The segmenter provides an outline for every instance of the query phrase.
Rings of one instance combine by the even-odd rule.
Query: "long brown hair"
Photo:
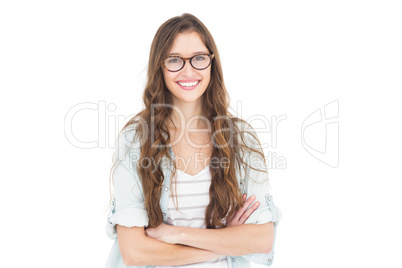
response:
[[[172,178],[176,172],[176,166],[169,153],[169,146],[171,139],[166,122],[171,119],[172,109],[168,109],[166,105],[156,106],[153,104],[169,104],[173,106],[171,94],[164,82],[161,61],[166,58],[178,33],[189,32],[197,32],[201,37],[205,45],[214,58],[211,64],[211,73],[210,82],[202,97],[202,109],[203,115],[210,123],[213,148],[211,158],[219,162],[224,159],[225,166],[220,165],[214,166],[210,164],[211,178],[211,183],[209,191],[209,203],[205,212],[205,220],[206,228],[224,228],[224,220],[232,216],[243,203],[240,188],[237,177],[242,165],[250,166],[241,159],[247,149],[258,154],[265,160],[257,135],[248,132],[258,144],[258,149],[249,147],[244,140],[244,130],[238,126],[243,123],[252,128],[247,122],[233,115],[228,111],[229,105],[229,96],[224,83],[219,54],[212,35],[201,21],[191,14],[185,13],[180,16],[173,17],[161,25],[157,31],[152,43],[150,52],[146,84],[143,95],[144,109],[129,120],[122,129],[119,135],[130,126],[137,125],[134,139],[140,140],[141,148],[139,163],[146,163],[145,167],[137,164],[137,170],[142,186],[149,222],[148,227],[155,227],[163,223],[163,217],[160,202],[162,187],[165,178],[161,164],[165,155],[174,168]],[[155,135],[152,139],[148,135]],[[116,163],[112,167],[111,173]]]

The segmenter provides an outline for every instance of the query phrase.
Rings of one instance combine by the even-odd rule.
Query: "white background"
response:
[[[251,1],[245,2],[222,1],[2,1],[0,5],[0,61],[2,172],[1,202],[2,214],[0,224],[3,234],[0,239],[3,250],[0,267],[103,267],[112,244],[105,232],[109,193],[109,174],[114,147],[113,136],[122,126],[115,127],[112,118],[127,118],[140,111],[150,45],[157,28],[169,18],[187,12],[194,14],[208,27],[215,39],[221,56],[226,85],[231,97],[233,110],[241,99],[243,119],[258,114],[267,117],[285,115],[286,119],[277,124],[277,148],[265,148],[265,153],[272,151],[286,160],[286,169],[270,168],[272,191],[276,205],[283,211],[283,217],[278,229],[274,267],[401,267],[401,194],[401,113],[400,101],[402,61],[401,8],[396,1]],[[303,146],[301,139],[301,124],[311,113],[334,101],[339,101],[339,117],[334,119],[339,125],[339,166],[332,167],[311,156]],[[65,118],[74,106],[83,103],[115,105],[116,111],[106,111],[110,122],[98,118],[98,110],[86,110],[75,114],[71,128],[76,138],[82,141],[99,141],[97,148],[87,149],[74,145],[65,135]],[[325,123],[314,130],[316,136],[308,142],[316,148],[325,142]],[[271,133],[260,133],[261,141],[271,140]],[[105,128],[98,129],[98,120],[105,124]]]

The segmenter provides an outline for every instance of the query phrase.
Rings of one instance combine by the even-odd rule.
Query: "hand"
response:
[[[163,223],[161,223],[158,227],[152,228],[146,228],[145,231],[146,236],[157,239],[160,241],[171,244],[176,244],[177,242],[177,234],[176,230],[177,226],[168,225]]]
[[[259,202],[255,202],[249,209],[247,209],[252,203],[255,199],[255,196],[253,195],[244,202],[246,198],[247,196],[245,193],[243,196],[243,201],[244,203],[242,207],[240,207],[237,211],[232,217],[227,219],[225,226],[225,227],[234,226],[240,225],[244,223],[248,218],[259,206]]]

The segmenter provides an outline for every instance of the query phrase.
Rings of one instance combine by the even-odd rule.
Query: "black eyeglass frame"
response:
[[[187,60],[189,60],[190,64],[194,69],[199,70],[203,70],[209,67],[211,64],[214,57],[214,54],[209,54],[206,53],[202,54],[198,54],[191,57],[185,58],[178,56],[170,56],[165,59],[166,60],[161,60],[162,63],[165,69],[171,72],[177,72],[183,69],[185,65]],[[204,68],[197,68],[192,65],[192,59],[198,56],[203,56],[201,55],[205,55],[209,57],[210,59],[209,65]],[[181,68],[177,70],[173,71],[170,70],[166,67],[165,62],[165,61],[170,58],[180,58],[183,62],[183,64]]]

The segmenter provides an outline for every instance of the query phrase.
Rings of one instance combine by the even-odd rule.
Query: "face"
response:
[[[187,60],[184,66],[180,71],[174,72],[170,72],[163,67],[163,74],[165,83],[167,87],[172,94],[173,100],[173,104],[176,105],[182,102],[188,102],[186,103],[201,101],[201,96],[205,91],[210,81],[211,65],[207,68],[203,70],[197,70],[191,66],[189,60]],[[189,33],[178,33],[175,38],[173,45],[168,55],[176,55],[185,58],[191,57],[197,54],[206,53],[210,54],[210,53],[204,44],[199,34],[195,32]]]

